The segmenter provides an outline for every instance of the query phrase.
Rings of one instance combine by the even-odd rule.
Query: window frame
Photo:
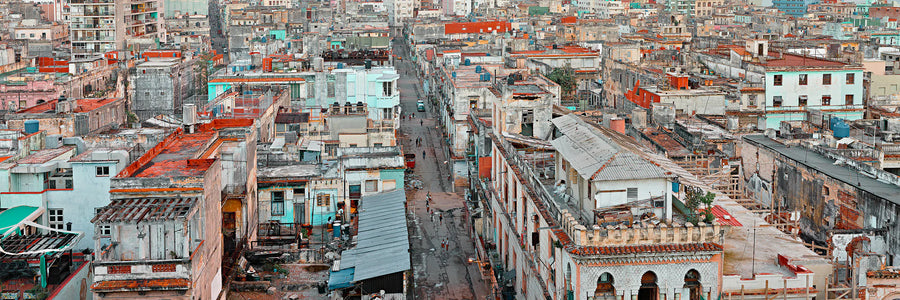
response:
[[[823,106],[830,106],[832,98],[831,95],[822,95],[821,104]]]
[[[783,86],[783,75],[781,74],[777,74],[773,75],[773,86]]]
[[[845,77],[846,79],[846,84],[855,84],[855,74],[853,73],[847,73]]]
[[[278,191],[270,191],[271,202],[270,213],[272,216],[285,216],[285,191],[280,190]],[[276,195],[280,194],[280,200]],[[280,207],[280,210],[277,208]]]
[[[108,166],[97,166],[95,170],[95,173],[96,177],[109,177],[110,175],[110,167]]]
[[[783,103],[783,97],[781,96],[773,96],[772,105],[774,107],[782,107]]]
[[[66,230],[65,225],[64,216],[64,212],[62,208],[52,208],[47,210],[48,218],[47,226],[57,230]]]
[[[809,78],[808,74],[802,73],[798,75],[798,85],[799,85],[803,86],[808,85]]]
[[[831,85],[832,81],[832,77],[830,73],[827,73],[822,75],[822,84],[825,85]]]

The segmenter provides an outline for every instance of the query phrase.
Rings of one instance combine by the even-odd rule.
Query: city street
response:
[[[415,115],[402,121],[399,137],[405,152],[417,154],[417,162],[413,173],[407,175],[414,181],[421,181],[421,189],[408,190],[411,253],[415,283],[415,299],[486,299],[489,290],[481,278],[476,264],[467,262],[469,258],[475,256],[472,240],[468,234],[463,216],[465,212],[463,195],[451,192],[452,188],[447,175],[450,171],[445,152],[447,148],[439,130],[430,104],[426,103],[427,112],[416,112],[416,100],[425,98],[420,78],[409,56],[408,50],[402,42],[395,42],[395,53],[401,56],[403,60],[395,61],[395,66],[400,74],[399,87],[401,95],[401,104],[404,115]],[[422,138],[422,146],[416,147],[416,138]],[[430,205],[425,203],[429,192],[432,199]],[[448,249],[441,246],[444,241],[449,243]]]

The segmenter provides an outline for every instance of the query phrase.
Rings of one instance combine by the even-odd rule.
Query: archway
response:
[[[638,293],[638,300],[657,300],[659,295],[657,281],[657,277],[655,273],[651,271],[648,271],[642,275],[641,280],[641,286]]]
[[[615,295],[614,278],[610,273],[606,272],[601,274],[597,282],[597,286],[594,293],[594,299],[597,300],[602,299],[606,299],[610,300],[615,299]]]
[[[690,269],[685,275],[684,280],[684,284],[683,288],[688,290],[689,296],[689,300],[701,300],[702,296],[702,287],[700,281],[700,273],[694,269]]]

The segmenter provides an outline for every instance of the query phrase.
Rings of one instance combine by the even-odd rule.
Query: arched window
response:
[[[614,278],[611,273],[605,272],[600,275],[597,281],[597,286],[594,295],[594,299],[615,299],[615,295]]]
[[[648,271],[642,275],[641,280],[641,286],[638,295],[638,300],[657,300],[659,293],[657,282],[657,276],[653,271]]]
[[[689,295],[689,300],[700,300],[702,296],[702,287],[700,281],[701,277],[699,272],[695,269],[691,269],[685,274],[684,279],[684,288],[688,289]]]

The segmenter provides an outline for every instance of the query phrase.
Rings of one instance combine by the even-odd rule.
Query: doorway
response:
[[[694,269],[689,270],[684,277],[684,284],[683,288],[688,290],[689,294],[689,300],[701,300],[702,296],[702,287],[700,281],[700,275],[698,271]]]
[[[638,300],[658,300],[658,294],[659,296],[657,281],[657,277],[655,273],[650,270],[642,275],[641,280],[641,286],[639,290],[638,296]]]
[[[597,286],[594,293],[594,299],[599,300],[612,300],[616,298],[615,294],[614,281],[613,276],[609,273],[605,271],[598,279]]]

